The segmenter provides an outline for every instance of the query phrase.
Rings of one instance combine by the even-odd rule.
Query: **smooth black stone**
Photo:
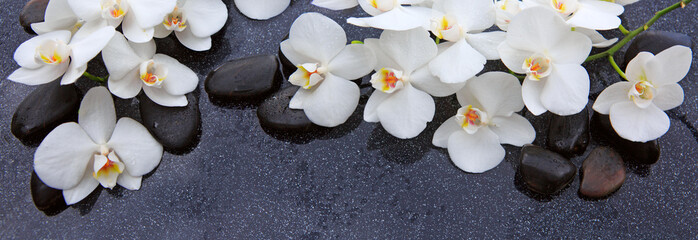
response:
[[[41,181],[38,177],[35,172],[32,172],[31,177],[30,184],[32,199],[34,203],[37,208],[42,211],[49,215],[59,212],[66,208],[68,208],[63,197],[62,190],[52,188],[47,185]]]
[[[579,192],[586,197],[595,198],[599,198],[606,197],[620,188],[624,182],[626,174],[624,165],[621,157],[618,152],[608,147],[598,147],[592,151],[582,164],[582,169],[581,182]]]
[[[289,107],[289,102],[299,88],[295,86],[291,86],[283,89],[267,99],[261,104],[257,110],[257,115],[262,126],[277,130],[287,130],[302,131],[311,129],[314,125],[306,116],[303,110],[291,109]]]
[[[212,99],[223,101],[260,99],[265,96],[281,83],[283,77],[280,70],[277,57],[273,55],[260,55],[231,61],[224,64],[213,71],[209,74],[205,82],[205,90]]]
[[[163,146],[167,151],[175,153],[185,152],[197,146],[199,141],[198,136],[200,131],[201,121],[201,116],[198,103],[198,99],[194,93],[190,93],[186,95],[189,102],[187,106],[183,107],[166,107],[159,105],[146,97],[139,98],[140,102],[140,113],[143,124],[149,131]]]
[[[630,44],[625,53],[623,65],[620,66],[624,69],[631,60],[638,54],[643,51],[651,52],[655,55],[666,49],[676,45],[681,45],[689,47],[692,47],[692,41],[690,36],[681,33],[653,30],[649,30],[638,35]]]
[[[34,142],[40,142],[49,132],[62,123],[73,121],[77,121],[77,115],[81,99],[79,89],[73,85],[60,86],[60,81],[55,81],[40,86],[27,96],[20,104],[17,108],[13,116],[11,124],[11,130],[12,134],[26,144],[31,144]]]
[[[36,34],[31,27],[31,23],[36,23],[43,22],[44,20],[45,11],[47,7],[49,0],[32,0],[28,2],[23,8],[20,14],[19,18],[20,24],[24,29],[27,33]]]
[[[551,150],[562,154],[568,157],[583,153],[588,145],[590,136],[589,131],[589,114],[586,108],[584,110],[577,114],[569,116],[563,116],[553,115],[550,120],[549,125],[547,147]]]
[[[535,192],[543,194],[552,194],[561,190],[573,180],[576,174],[576,166],[567,159],[561,155],[538,146],[532,145],[527,145],[522,148],[519,170],[524,181],[529,189]]]
[[[617,134],[611,124],[609,116],[604,114],[594,113],[592,120],[596,128],[604,134],[608,139],[611,145],[623,155],[627,161],[639,164],[654,164],[659,160],[661,153],[661,149],[657,140],[646,142],[635,142],[624,139]]]

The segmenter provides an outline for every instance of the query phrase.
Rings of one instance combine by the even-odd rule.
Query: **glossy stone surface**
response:
[[[561,190],[571,182],[576,174],[576,166],[564,157],[554,152],[549,151],[541,147],[530,145],[522,147],[521,153],[519,170],[524,181],[530,190],[542,194],[552,194]]]
[[[141,95],[139,107],[142,123],[150,132],[163,146],[168,151],[176,153],[185,152],[196,147],[199,141],[197,138],[200,133],[201,121],[201,116],[198,97],[193,93],[186,94],[189,103],[186,107],[166,107],[159,105],[151,100],[146,95]]]
[[[26,32],[31,34],[35,34],[30,25],[33,23],[44,22],[44,14],[49,1],[50,0],[29,0],[24,6],[19,16],[19,20],[20,24]]]
[[[483,174],[466,174],[451,164],[447,151],[431,146],[431,136],[440,124],[455,113],[457,102],[452,98],[437,98],[436,116],[424,133],[403,147],[377,124],[362,122],[363,110],[371,88],[363,88],[359,106],[347,123],[306,141],[296,143],[297,134],[286,133],[286,138],[277,138],[266,132],[257,119],[257,107],[248,105],[225,107],[214,105],[203,90],[203,81],[199,84],[202,127],[201,143],[186,155],[165,154],[158,168],[144,179],[139,191],[98,189],[85,200],[50,218],[36,208],[31,200],[30,185],[34,147],[23,146],[10,132],[10,118],[19,104],[34,88],[1,79],[0,84],[0,206],[0,228],[3,238],[34,239],[152,238],[157,239],[407,239],[414,238],[437,239],[543,239],[582,238],[607,239],[691,239],[698,235],[694,220],[698,214],[698,144],[692,130],[698,123],[698,98],[687,97],[682,107],[670,111],[671,129],[659,141],[663,151],[660,161],[641,172],[630,167],[622,190],[603,200],[589,201],[578,196],[579,177],[567,189],[547,201],[532,197],[522,191],[515,181],[521,148],[504,145],[507,155],[499,166]],[[348,16],[366,16],[359,7],[344,11],[331,11],[312,6],[309,1],[292,1],[290,8],[281,15],[268,21],[250,21],[237,11],[230,0],[224,0],[231,16],[222,32],[213,36],[214,49],[206,52],[186,51],[174,36],[157,40],[158,52],[172,56],[195,71],[202,81],[211,70],[228,61],[261,54],[274,54],[294,19],[304,11],[317,11],[339,22],[347,30],[348,41],[379,37],[380,32],[346,24]],[[0,77],[5,77],[18,67],[11,57],[17,45],[33,36],[23,32],[17,21],[23,2],[6,0],[1,16],[0,53]],[[697,38],[698,32],[693,22],[698,14],[698,6],[695,1],[685,8],[677,10],[655,24],[653,28],[681,32]],[[644,0],[627,7],[623,23],[628,29],[640,26],[658,10],[676,1]],[[620,80],[605,59],[586,64],[591,78],[591,100],[606,86]],[[536,116],[522,111],[537,130],[536,145],[544,146],[550,114]],[[116,99],[118,117],[128,116],[141,121],[137,100]],[[695,58],[688,80],[680,82],[688,96],[698,96],[698,62]],[[580,167],[587,153],[606,140],[593,134],[587,152],[570,160]],[[102,76],[106,74],[98,64],[90,65],[90,72]],[[92,85],[81,79],[78,86],[84,91]],[[487,70],[503,70],[501,63],[488,66]],[[620,37],[617,31],[606,31],[607,37]]]
[[[624,60],[622,64],[623,70],[631,60],[640,52],[645,51],[653,53],[655,55],[668,48],[677,45],[692,47],[692,40],[689,35],[682,33],[657,30],[648,30],[638,35],[629,45],[624,55]]]
[[[272,55],[259,55],[232,61],[225,63],[210,73],[205,82],[205,89],[211,99],[223,101],[258,99],[265,97],[271,91],[280,84],[283,79],[276,56]]]
[[[625,180],[626,175],[625,168],[623,161],[619,153],[608,147],[599,147],[594,149],[584,161],[581,170],[581,183],[579,189],[580,194],[592,198],[600,198],[605,197],[619,189]]]
[[[311,129],[314,125],[306,116],[303,110],[291,109],[289,107],[289,102],[300,87],[290,86],[281,90],[264,101],[257,110],[257,116],[262,126],[281,131],[306,131]]]
[[[547,145],[548,149],[557,152],[566,156],[570,156],[582,153],[586,150],[590,138],[589,131],[589,114],[586,108],[579,113],[569,116],[561,116],[553,115],[550,119],[550,123],[547,138]]]
[[[77,113],[80,104],[81,98],[79,90],[74,85],[65,86],[61,86],[58,80],[41,86],[29,94],[25,98],[16,109],[14,115],[12,116],[11,129],[13,135],[25,143],[32,145],[37,144],[52,130],[59,125],[66,122],[77,121]]]

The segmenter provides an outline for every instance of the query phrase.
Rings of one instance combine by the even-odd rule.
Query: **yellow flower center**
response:
[[[459,109],[456,116],[456,120],[463,129],[470,134],[476,133],[480,127],[487,125],[486,120],[487,122],[487,114],[479,109],[475,108],[471,105],[469,105]]]
[[[522,69],[528,74],[529,78],[537,81],[544,77],[550,75],[552,68],[550,64],[551,63],[551,59],[541,54],[534,54],[534,55],[526,59],[523,64]]]
[[[383,68],[378,71],[372,75],[371,80],[372,86],[376,89],[386,93],[391,93],[395,91],[404,87],[405,83],[405,78],[402,72],[394,69],[388,68]]]
[[[148,86],[159,87],[166,78],[168,71],[166,67],[161,64],[156,64],[153,60],[149,60],[140,64],[140,69],[139,76],[143,83]]]
[[[60,64],[69,59],[70,47],[65,43],[59,40],[46,40],[36,48],[35,54],[35,58],[40,61],[46,64],[52,65],[56,65]]]
[[[163,24],[167,30],[172,30],[181,32],[187,27],[186,23],[187,21],[181,10],[177,7],[175,6],[174,10],[166,16],[164,22],[163,20]]]

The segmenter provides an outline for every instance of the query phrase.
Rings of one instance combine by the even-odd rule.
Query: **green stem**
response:
[[[609,63],[611,64],[614,69],[623,79],[628,80],[628,79],[625,74],[619,67],[616,63],[614,59],[613,55],[609,55],[608,58]]]
[[[609,49],[605,51],[588,57],[585,62],[587,62],[605,57],[612,56],[635,37],[641,33],[646,30],[651,26],[664,15],[680,7],[684,7],[693,0],[682,0],[660,11],[656,12],[654,16],[642,26],[628,33],[627,36],[613,46]]]
[[[518,81],[523,81],[526,77],[527,76],[523,76],[516,73],[510,70],[509,69],[509,73],[514,76],[518,78],[520,80]]]
[[[435,40],[435,42],[437,45],[441,43],[440,42],[441,39],[437,37]]]
[[[628,35],[630,33],[621,23],[618,28],[624,35]]]
[[[103,78],[95,76],[87,72],[85,72],[84,71],[83,76],[91,80],[102,84],[106,82],[106,77]]]

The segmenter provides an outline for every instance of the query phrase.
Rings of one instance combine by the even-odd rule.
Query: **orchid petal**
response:
[[[578,113],[584,109],[587,105],[590,85],[588,73],[582,66],[577,65],[555,64],[553,68],[551,75],[549,76],[541,93],[540,98],[542,104],[550,111],[558,115],[565,116]]]
[[[429,64],[429,70],[444,83],[462,83],[473,77],[483,69],[487,60],[485,56],[484,56],[469,45],[467,41],[461,40],[434,58]]]
[[[133,70],[120,79],[110,76],[108,79],[108,87],[110,92],[116,96],[123,99],[128,99],[137,96],[141,89],[143,85],[141,80],[139,77],[139,68],[134,68]]]
[[[289,108],[294,109],[298,109],[302,110],[303,108],[303,103],[308,96],[309,96],[311,92],[312,91],[307,89],[301,88],[299,88],[291,99],[289,103]]]
[[[164,38],[170,35],[173,31],[174,30],[168,30],[163,24],[159,24],[154,27],[154,33],[153,37],[156,38]]]
[[[607,30],[616,29],[621,24],[621,20],[615,15],[608,12],[603,11],[599,11],[598,8],[594,8],[585,3],[580,5],[579,9],[567,20],[567,23],[574,27],[580,27],[592,29],[597,30]],[[602,3],[606,4],[610,6],[616,6],[620,7],[622,13],[623,7],[619,5],[615,4],[606,3],[602,1],[593,1],[595,2]]]
[[[470,92],[475,99],[477,99],[477,103],[481,103],[483,105],[473,105],[485,111],[492,116],[509,116],[513,113],[522,110],[524,106],[522,99],[522,95],[521,86],[517,78],[509,74],[502,72],[489,72],[468,81],[465,88],[458,92],[457,97],[460,99],[466,99],[464,92]]]
[[[75,14],[77,17],[86,21],[92,21],[97,19],[102,18],[101,13],[101,8],[100,1],[96,1],[74,0],[67,0],[70,8]],[[52,2],[56,0],[52,0],[48,2]],[[65,14],[63,13],[56,13],[59,14]]]
[[[436,56],[438,50],[436,45],[433,40],[429,37],[429,33],[420,28],[407,31],[385,31],[381,34],[380,41],[380,47],[386,55],[390,57],[394,62],[398,64],[405,73],[410,73],[426,64]]]
[[[116,118],[115,109],[112,97],[109,91],[103,87],[96,87],[90,89],[84,97],[81,103],[78,114],[78,123],[92,139],[96,144],[104,144],[110,139],[116,122]]]
[[[541,95],[545,86],[545,80],[537,81],[529,79],[524,79],[522,86],[522,98],[524,102],[527,109],[533,114],[537,116],[542,114],[548,111],[541,101]]]
[[[292,25],[289,34],[289,40],[293,48],[300,53],[312,53],[314,58],[325,64],[335,57],[346,45],[347,40],[346,35],[342,27],[331,19],[318,13],[305,13],[297,18]]]
[[[146,42],[142,43],[128,42],[128,44],[132,50],[133,51],[134,51],[139,58],[143,60],[147,60],[152,59],[156,52],[156,47],[155,42],[153,40]]]
[[[592,108],[597,112],[603,114],[608,115],[610,110],[611,106],[619,102],[629,101],[628,94],[629,90],[634,86],[631,82],[622,81],[613,84],[602,91],[594,103]]]
[[[649,52],[639,52],[628,64],[625,73],[628,78],[629,82],[636,82],[647,78],[646,73],[645,67],[650,60],[654,58],[653,54]]]
[[[448,148],[448,140],[452,134],[458,131],[463,131],[462,127],[458,123],[455,116],[453,116],[446,120],[434,133],[432,140],[432,144],[438,147],[444,148]]]
[[[529,121],[525,118],[517,114],[513,114],[508,117],[494,117],[491,121],[490,128],[499,138],[499,142],[502,144],[508,144],[520,147],[525,144],[529,144],[534,141],[536,134],[535,130]]]
[[[192,50],[197,51],[205,51],[210,50],[212,45],[210,37],[196,37],[189,28],[188,28],[180,32],[175,32],[176,36],[182,45]]]
[[[499,53],[497,49],[500,44],[505,41],[506,37],[506,33],[501,31],[495,31],[493,32],[489,32],[474,34],[468,34],[468,39],[467,37],[468,44],[476,50],[481,54],[488,60],[499,60],[500,58]]]
[[[488,128],[480,128],[477,132],[471,135],[464,131],[456,131],[448,138],[448,149],[449,155],[454,164],[460,169],[466,172],[473,173],[482,173],[496,167],[504,158],[506,154],[504,149],[499,142],[498,136]]]
[[[50,132],[42,142],[37,149],[34,156],[34,169],[40,179],[47,185],[53,188],[60,189],[70,189],[79,184],[86,170],[86,166],[92,157],[99,148],[90,138],[84,130],[77,123],[71,122],[60,125]]]
[[[77,203],[81,201],[88,196],[99,186],[99,182],[95,179],[93,175],[91,170],[90,172],[89,163],[86,170],[85,170],[80,183],[76,186],[70,189],[66,189],[61,192],[67,205],[71,205]]]
[[[402,67],[383,51],[380,44],[380,40],[378,39],[368,38],[370,39],[365,39],[364,44],[367,47],[371,49],[374,54],[376,58],[376,64],[374,68],[375,71],[379,71],[380,69],[385,68],[399,69]]]
[[[81,66],[75,66],[74,62],[71,62],[71,63],[64,74],[61,80],[61,85],[66,85],[75,83],[86,71],[87,70],[87,66],[86,64]]]
[[[318,60],[315,60],[310,57],[309,57],[302,53],[295,50],[291,44],[291,40],[284,40],[284,41],[280,43],[280,49],[283,54],[292,64],[296,65],[300,65],[306,63],[316,62]]]
[[[209,37],[222,29],[228,18],[228,11],[226,5],[220,0],[196,0],[194,1],[185,1],[183,8],[184,14],[187,16],[187,20],[192,34],[200,38],[204,38]]]
[[[30,25],[33,31],[39,35],[42,35],[51,32],[61,30],[66,30],[71,29],[78,21],[77,17],[73,16],[67,16],[60,19],[55,19],[55,20],[33,23]]]
[[[326,127],[335,127],[347,121],[357,107],[360,95],[360,90],[356,84],[340,77],[328,74],[324,80],[316,89],[309,93],[302,103],[304,112],[311,121],[318,125]]]
[[[427,66],[417,69],[410,77],[410,83],[418,89],[426,92],[433,96],[438,97],[444,97],[449,96],[455,93],[464,87],[466,84],[465,82],[455,83],[446,83],[442,82],[439,78],[433,75],[429,70]]]
[[[128,169],[127,169],[121,174],[120,174],[117,180],[117,184],[129,190],[139,190],[141,186],[142,178],[142,176],[136,177],[132,176],[128,173]]]
[[[234,0],[234,2],[240,12],[246,16],[252,19],[259,20],[264,20],[269,19],[278,15],[282,13],[290,4],[290,0]]]
[[[124,21],[127,21],[129,15],[132,15],[140,29],[152,29],[155,25],[161,24],[166,15],[170,13],[175,8],[177,1],[175,0],[131,0],[129,3],[129,13],[125,17]],[[152,30],[150,35],[152,38]],[[127,34],[127,38],[131,39]]]
[[[554,50],[549,51],[549,56],[552,62],[558,64],[583,64],[591,51],[592,47],[592,43],[590,39],[581,33],[575,32],[568,32],[563,36],[557,40],[559,41],[555,44]]]
[[[415,137],[421,133],[426,127],[427,123],[432,120],[435,112],[435,106],[433,98],[430,95],[415,88],[408,83],[404,88],[391,94],[378,107],[377,114],[384,129],[397,138],[406,139]]]
[[[337,76],[347,79],[357,79],[362,77],[371,72],[376,64],[376,58],[370,48],[362,44],[350,44],[345,47],[338,55],[329,62],[328,67],[328,71]]]
[[[656,96],[653,100],[653,103],[659,108],[664,111],[672,109],[679,106],[683,103],[684,99],[684,92],[680,85],[676,83],[670,84],[661,86],[656,89]]]
[[[72,50],[71,57],[71,64],[75,64],[75,66],[81,66],[85,65],[93,58],[102,51],[105,47],[111,40],[115,33],[115,29],[111,26],[107,26],[100,29],[86,37],[77,41],[71,41],[70,45]]]
[[[689,72],[692,61],[692,52],[690,48],[678,45],[669,48],[659,53],[646,63],[645,68],[647,79],[649,79],[655,87],[676,83],[682,80]]]
[[[28,85],[38,85],[47,83],[55,80],[59,77],[65,73],[69,65],[68,60],[58,65],[45,65],[35,69],[24,68],[20,68],[14,71],[7,79],[20,83]]]
[[[610,120],[614,129],[618,134],[620,136],[626,139],[637,142],[645,142],[657,139],[666,133],[670,126],[670,121],[668,117],[663,111],[653,104],[651,104],[645,108],[641,108],[631,101],[615,103],[610,110]]]
[[[319,7],[325,8],[333,10],[342,10],[351,8],[355,7],[359,4],[357,0],[314,0],[310,3]]]
[[[49,40],[61,41],[66,44],[70,41],[71,37],[71,32],[62,30],[48,33],[42,35],[36,36],[22,43],[15,51],[13,57],[16,62],[22,67],[30,69],[35,69],[44,65],[40,62],[36,62],[36,50],[44,41]]]
[[[116,33],[107,45],[102,51],[102,56],[105,66],[110,74],[110,78],[121,79],[125,77],[125,75],[141,64],[145,60],[139,56],[129,44],[122,34]]]
[[[129,14],[125,14],[122,26],[123,34],[128,40],[133,42],[142,43],[149,41],[153,38],[154,34],[154,27],[143,28],[138,24],[136,20],[136,16]]]
[[[187,105],[188,101],[185,95],[173,95],[169,93],[165,90],[161,88],[151,87],[143,87],[144,93],[154,102],[162,106],[171,107],[183,107]]]
[[[347,19],[347,22],[354,25],[362,27],[370,27],[387,30],[400,31],[404,31],[419,28],[423,31],[424,29],[428,29],[429,21],[429,17],[431,14],[431,9],[422,7],[406,7],[398,6],[389,11],[372,17],[356,18],[352,17]]]
[[[199,80],[197,75],[192,70],[175,59],[169,56],[162,54],[157,54],[152,58],[156,63],[160,63],[165,65],[168,70],[167,79],[164,80],[162,84],[162,88],[170,94],[173,95],[183,95],[191,92],[195,90],[198,84]]]
[[[502,61],[508,69],[516,73],[523,74],[527,73],[522,68],[523,64],[527,58],[533,55],[533,52],[522,51],[512,48],[507,42],[503,42],[503,43],[499,45],[497,49]]]
[[[554,49],[557,42],[567,33],[572,30],[557,13],[551,10],[540,7],[533,7],[521,11],[511,22],[508,29],[506,42],[513,48],[534,52],[544,52],[544,50]]]
[[[453,13],[457,19],[458,22],[465,32],[476,31],[482,31],[494,25],[496,18],[494,5],[494,1],[483,1],[477,0],[473,1],[459,0],[442,0],[438,1],[435,1],[432,8],[447,13]]]
[[[145,127],[138,122],[130,118],[121,118],[115,126],[114,133],[107,145],[112,148],[119,158],[125,165],[130,175],[135,177],[142,176],[152,171],[159,164],[163,154],[163,146],[155,140]]]
[[[380,120],[378,117],[378,108],[387,98],[392,95],[378,90],[374,90],[367,102],[364,108],[364,112],[363,117],[365,122],[379,122]]]

